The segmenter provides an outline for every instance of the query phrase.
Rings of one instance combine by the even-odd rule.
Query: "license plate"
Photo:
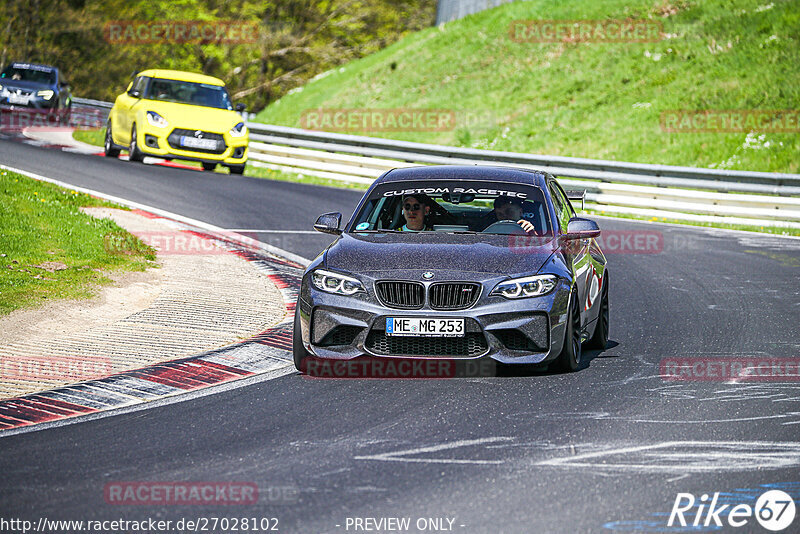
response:
[[[181,136],[181,145],[186,147],[204,149],[209,150],[213,150],[217,149],[217,141],[212,139],[201,139],[185,136]]]
[[[434,337],[463,337],[465,333],[464,322],[464,318],[432,318],[416,317],[412,318],[406,317],[390,317],[386,319],[386,334],[392,336],[411,336]]]
[[[29,96],[16,95],[12,94],[8,96],[8,102],[11,104],[18,104],[27,105],[29,102]]]

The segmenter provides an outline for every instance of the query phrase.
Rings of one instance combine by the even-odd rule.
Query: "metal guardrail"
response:
[[[565,187],[584,189],[589,207],[610,212],[696,221],[800,228],[800,174],[792,174],[723,170],[622,162],[463,148],[309,130],[247,121],[250,130],[249,165],[338,180],[368,184],[388,169],[426,164],[481,164],[545,170],[556,176]],[[89,107],[110,109],[112,103],[86,99],[72,99],[77,103]]]
[[[436,18],[435,24],[438,25],[465,17],[465,16],[498,6],[516,0],[438,0]]]
[[[663,187],[677,187],[785,195],[800,195],[800,174],[789,174],[709,169],[600,160],[496,151],[444,146],[334,133],[313,131],[296,128],[248,122],[252,139],[270,143],[337,151],[424,163],[504,163],[542,169],[559,176],[623,183],[632,183]]]
[[[367,184],[389,169],[424,164],[484,164],[545,170],[557,176],[565,187],[585,189],[590,207],[612,213],[624,213],[684,220],[768,226],[800,227],[800,175],[704,169],[524,154],[443,146],[308,130],[249,122],[250,134],[250,164],[278,170]]]
[[[585,190],[587,200],[597,209],[618,213],[626,213],[691,220],[763,225],[800,227],[800,198],[795,197],[768,195],[737,194],[691,189],[656,187],[622,183],[610,183],[591,180],[566,178],[558,172],[560,181],[565,187]],[[257,140],[265,136],[251,133],[249,164],[270,169],[345,181],[368,184],[383,173],[393,168],[417,166],[420,161],[404,161],[289,146],[298,143],[283,139],[284,144],[270,144]],[[489,161],[469,161],[468,164],[486,164],[537,169],[542,167]],[[465,163],[464,161],[442,160],[435,163]],[[317,147],[331,149],[333,145]]]
[[[102,108],[110,110],[113,106],[112,102],[101,101],[97,100],[73,97],[72,100],[74,103],[91,107]]]

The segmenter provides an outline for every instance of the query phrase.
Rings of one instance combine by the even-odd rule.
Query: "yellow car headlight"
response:
[[[232,137],[243,137],[247,133],[247,129],[244,122],[240,122],[234,126],[229,132]]]
[[[37,96],[44,98],[45,100],[49,100],[53,97],[54,93],[54,91],[50,90],[41,90],[37,92]]]

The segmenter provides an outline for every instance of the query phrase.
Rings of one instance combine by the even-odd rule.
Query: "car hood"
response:
[[[400,274],[404,271],[429,270],[451,270],[509,275],[538,272],[553,253],[555,242],[552,237],[545,238],[522,236],[468,234],[423,233],[407,233],[357,234],[344,234],[328,248],[325,254],[325,264],[328,268],[354,273],[376,273],[390,271]]]
[[[225,133],[238,123],[244,121],[236,111],[186,104],[149,100],[141,100],[136,104],[136,108],[144,113],[148,111],[156,112],[167,120],[171,128],[199,129],[219,133]]]

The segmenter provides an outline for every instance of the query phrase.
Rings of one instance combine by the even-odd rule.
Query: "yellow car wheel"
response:
[[[129,151],[129,160],[133,162],[143,162],[144,156],[138,147],[136,127],[135,124],[132,129],[131,135],[131,139]]]
[[[106,130],[104,146],[105,152],[105,156],[110,157],[115,157],[119,156],[120,150],[116,148],[113,141],[111,120],[107,122]]]

